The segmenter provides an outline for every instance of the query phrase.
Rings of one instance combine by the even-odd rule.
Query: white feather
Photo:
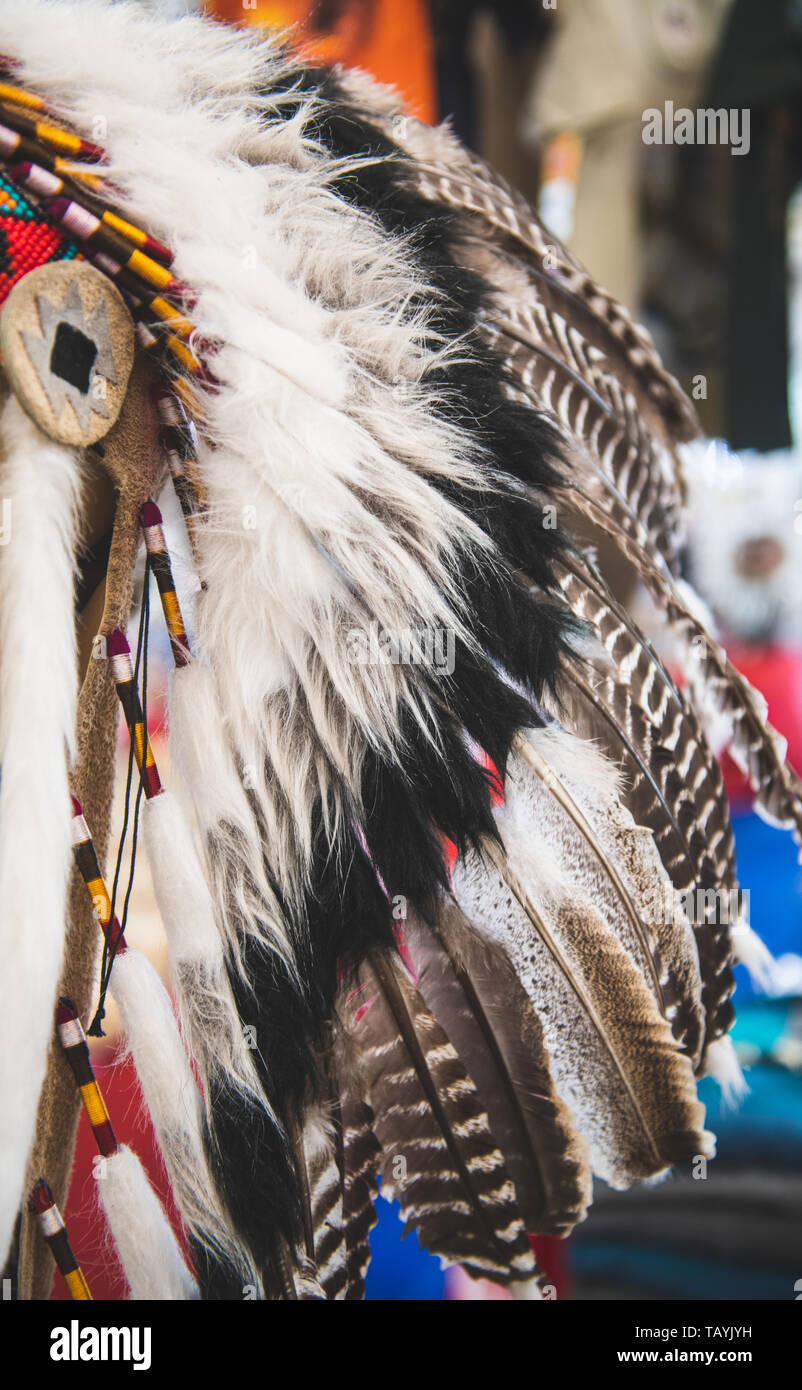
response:
[[[528,1280],[524,1281],[514,1281],[510,1283],[509,1288],[510,1297],[512,1301],[543,1301],[543,1296],[539,1283],[535,1280]]]
[[[133,1300],[193,1300],[198,1298],[197,1287],[185,1263],[175,1236],[137,1156],[127,1146],[121,1146],[114,1154],[95,1165],[99,1199],[105,1213]]]
[[[481,855],[472,852],[458,858],[452,876],[453,893],[475,929],[498,942],[508,952],[541,1020],[556,1091],[571,1110],[589,1148],[593,1172],[617,1188],[633,1181],[629,1166],[641,1141],[640,1130],[619,1127],[629,1105],[619,1073],[605,1050],[597,1051],[597,1034],[550,951],[543,943],[517,897],[495,867]],[[581,956],[582,943],[591,932],[607,945],[609,970],[624,979],[634,970],[646,984],[642,947],[634,942],[599,873],[598,861],[577,843],[576,834],[567,830],[565,814],[515,753],[508,766],[504,803],[495,813],[508,867],[529,898],[566,963],[573,979],[582,981],[590,963]],[[613,796],[616,775],[595,748],[566,734],[551,730],[535,736],[600,834],[605,800]],[[676,1053],[678,1073],[684,1070],[690,1094],[693,1078],[692,1063],[679,1055],[677,1045],[655,1007],[649,1024],[663,1049]],[[687,921],[683,927],[690,1002],[694,1002],[700,984],[692,937]],[[654,846],[622,811],[618,830],[629,820],[628,833]],[[595,811],[580,782],[587,777],[599,804]],[[629,868],[622,855],[619,865],[623,878],[630,880]],[[698,1105],[694,1119],[701,1130],[702,1110]],[[581,774],[579,785],[570,779]]]
[[[73,744],[77,683],[73,606],[74,549],[79,476],[75,452],[45,439],[12,395],[3,408],[0,430],[7,455],[0,469],[0,496],[10,502],[10,525],[0,546],[0,974],[5,986],[0,1030],[0,1261],[5,1255],[21,1198],[53,1025],[53,1012],[63,956],[67,887],[71,863],[68,757]]]

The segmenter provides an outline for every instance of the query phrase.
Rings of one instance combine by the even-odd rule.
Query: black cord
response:
[[[145,578],[145,591],[143,595],[143,607],[145,611],[145,636],[142,666],[142,694],[141,703],[146,746],[148,741],[147,704],[148,674],[148,644],[150,609],[150,571],[149,555],[146,559]],[[134,810],[134,820],[130,870],[128,884],[123,906],[120,936],[124,935],[127,922],[129,903],[133,884],[138,841],[140,811],[144,785],[144,768],[141,769]],[[116,948],[115,944],[109,967],[110,974]]]
[[[134,876],[137,849],[139,816],[143,786],[143,772],[140,768],[134,812],[134,823],[130,869],[119,933],[115,933],[111,949],[105,936],[102,954],[98,1005],[93,1019],[87,1031],[88,1036],[104,1037],[102,1021],[105,1016],[105,1001],[115,957],[125,929]],[[150,557],[146,554],[134,673],[134,686],[138,689],[140,666],[142,670],[142,695],[143,727],[146,747],[147,743],[147,657],[150,610]],[[110,907],[110,923],[114,921],[120,873],[129,820],[134,754],[134,740],[129,735],[129,747],[124,805],[124,818],[117,852]]]

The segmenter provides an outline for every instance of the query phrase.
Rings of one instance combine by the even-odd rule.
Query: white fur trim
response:
[[[0,942],[0,977],[4,985],[0,1032],[0,1256],[4,1258],[22,1196],[48,1050],[53,1034],[53,1011],[61,971],[71,854],[68,755],[73,743],[77,688],[73,603],[74,550],[79,472],[75,452],[44,438],[12,394],[3,410],[0,431],[7,456],[0,467],[0,497],[11,501],[10,529],[0,546]]]
[[[745,966],[754,985],[765,994],[770,996],[783,992],[778,986],[777,963],[766,945],[754,930],[741,920],[733,930],[733,953],[735,961]]]

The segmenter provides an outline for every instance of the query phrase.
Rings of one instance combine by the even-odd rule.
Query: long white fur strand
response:
[[[201,1097],[189,1064],[168,993],[153,966],[142,953],[130,946],[114,963],[111,988],[121,1012],[126,1038],[179,1210],[190,1228],[202,1239],[237,1264],[243,1263],[211,1180],[203,1143]]]
[[[294,955],[282,916],[264,869],[264,841],[248,802],[243,777],[238,774],[225,730],[212,673],[205,664],[195,661],[169,675],[169,742],[173,764],[192,801],[202,839],[206,847],[217,914],[217,927],[224,935],[227,948],[235,958],[238,950],[237,930],[253,933],[266,947],[280,954],[291,971],[295,968]]]
[[[214,1070],[225,1075],[227,1083],[254,1100],[262,1096],[227,975],[221,939],[215,922],[214,907],[184,811],[174,794],[165,791],[148,802],[143,811],[143,830],[156,897],[168,941],[171,974],[178,996],[184,1032],[204,1082]]]
[[[0,470],[0,496],[11,501],[10,529],[0,546],[0,960],[0,977],[5,985],[0,1024],[0,1264],[4,1258],[21,1198],[50,1038],[65,937],[66,894],[71,862],[68,759],[74,738],[77,680],[73,609],[74,549],[79,478],[75,452],[45,439],[12,395],[3,409],[0,430],[7,454]]]
[[[185,1263],[177,1241],[158,1199],[152,1189],[138,1157],[127,1146],[123,1146],[96,1167],[99,1199],[105,1213],[133,1300],[185,1301],[198,1299],[197,1286]]]

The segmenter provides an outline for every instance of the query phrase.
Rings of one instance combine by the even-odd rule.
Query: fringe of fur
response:
[[[204,664],[194,661],[169,676],[169,739],[172,762],[191,799],[206,854],[215,909],[215,926],[220,935],[216,948],[210,935],[204,937],[204,952],[212,953],[222,944],[235,961],[239,959],[241,933],[252,933],[285,962],[290,973],[296,970],[294,952],[280,908],[265,873],[264,844],[247,797],[243,776],[237,772],[221,714],[212,673]]]
[[[3,407],[0,430],[7,455],[0,469],[0,496],[11,501],[10,526],[0,550],[0,978],[6,983],[0,1025],[0,1253],[4,1258],[20,1203],[53,1026],[53,1012],[61,969],[71,860],[68,759],[73,745],[77,687],[73,608],[73,580],[80,467],[73,451],[45,439],[12,395]]]
[[[722,1090],[722,1100],[725,1106],[734,1109],[749,1092],[749,1087],[738,1060],[731,1038],[725,1035],[711,1043],[706,1050],[705,1059],[705,1074],[711,1076]]]
[[[152,1189],[137,1155],[124,1145],[97,1168],[98,1193],[129,1287],[132,1300],[184,1301],[198,1299],[198,1288],[184,1262],[178,1243],[158,1199]]]

